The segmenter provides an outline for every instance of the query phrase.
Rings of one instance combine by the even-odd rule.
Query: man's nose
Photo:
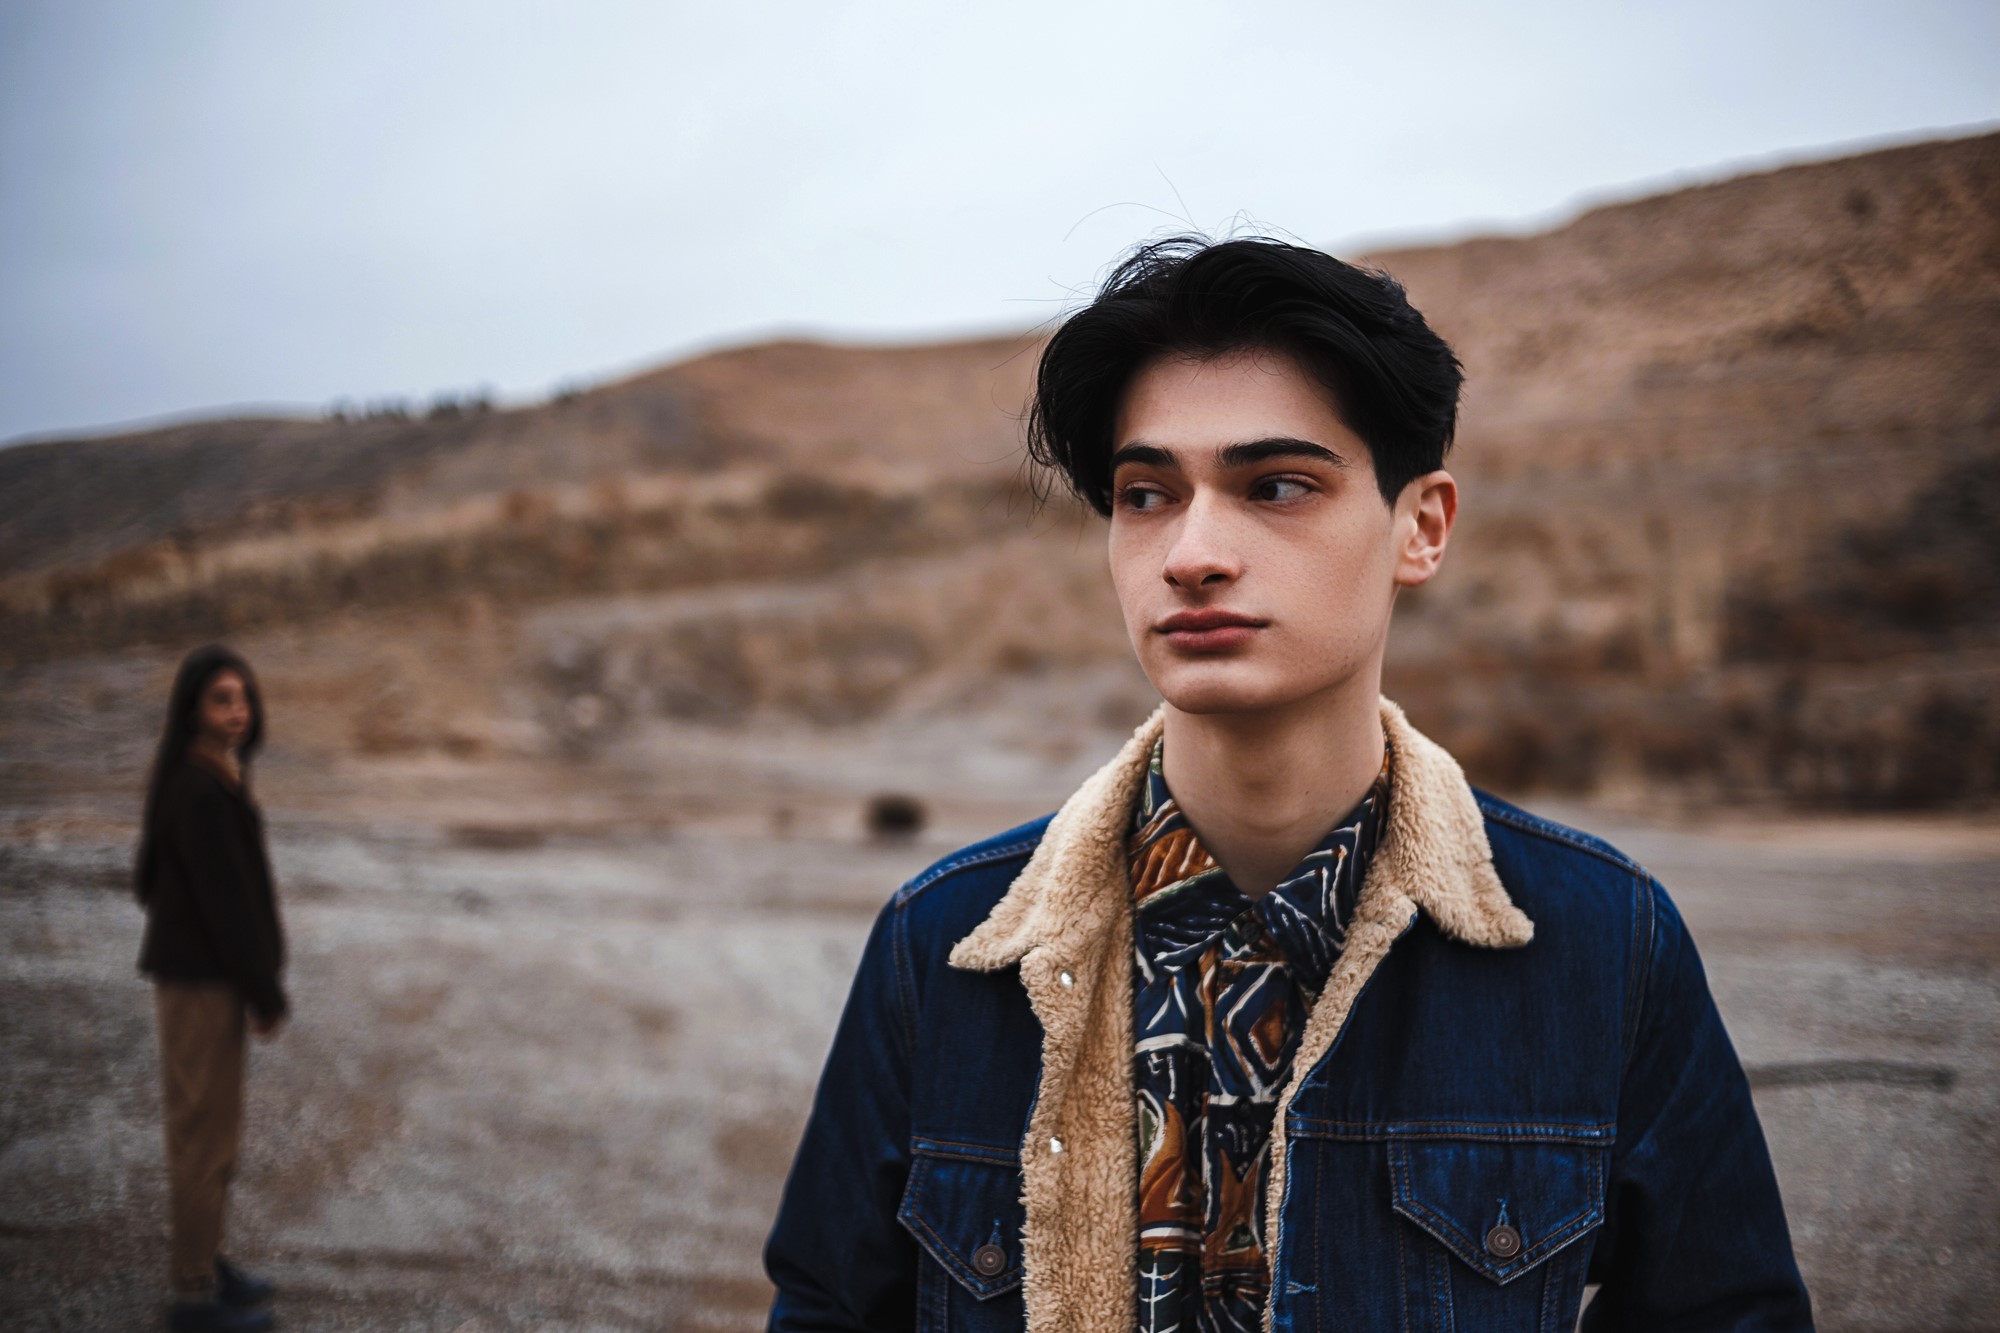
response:
[[[1172,586],[1190,592],[1225,584],[1240,576],[1240,562],[1231,554],[1226,519],[1218,502],[1198,493],[1187,508],[1163,567],[1163,579]]]

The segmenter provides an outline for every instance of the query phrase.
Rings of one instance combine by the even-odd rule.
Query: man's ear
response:
[[[1396,545],[1395,583],[1402,587],[1417,587],[1429,581],[1438,570],[1457,515],[1458,497],[1456,482],[1447,471],[1438,470],[1417,477],[1405,485],[1395,504],[1393,526]]]

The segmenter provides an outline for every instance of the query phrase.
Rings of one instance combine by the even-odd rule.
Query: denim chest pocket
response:
[[[1025,1220],[1018,1155],[1013,1150],[919,1139],[913,1146],[913,1160],[897,1219],[923,1249],[918,1286],[918,1328],[926,1330],[1019,1328],[1025,1316],[1019,1291],[1023,1278],[1022,1232]]]
[[[1426,1139],[1392,1141],[1388,1146],[1392,1208],[1405,1225],[1399,1230],[1406,1328],[1423,1333],[1498,1330],[1570,1333],[1578,1314],[1593,1235],[1604,1219],[1604,1178],[1609,1146],[1571,1141]]]

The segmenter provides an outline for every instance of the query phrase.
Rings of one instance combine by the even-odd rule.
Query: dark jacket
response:
[[[145,904],[148,917],[138,965],[141,971],[160,981],[223,980],[233,984],[253,1013],[266,1020],[283,1016],[289,1006],[280,981],[286,950],[270,870],[261,813],[248,794],[198,762],[184,760],[170,771],[160,792],[158,842]]]
[[[1748,1085],[1710,995],[1693,942],[1662,886],[1612,847],[1467,787],[1455,763],[1384,703],[1396,774],[1388,829],[1367,878],[1342,958],[1312,1013],[1278,1111],[1269,1186],[1270,1330],[1570,1331],[1587,1284],[1599,1284],[1586,1329],[1808,1330],[1811,1313]],[[1122,866],[1130,800],[1152,741],[1146,730],[1057,815],[960,851],[905,885],[883,910],[867,944],[765,1254],[777,1293],[769,1324],[776,1330],[1128,1330],[1134,1321],[1137,1169],[1131,1086],[1130,904]]]

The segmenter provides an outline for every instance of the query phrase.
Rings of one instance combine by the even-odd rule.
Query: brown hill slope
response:
[[[2000,419],[2000,135],[1786,169],[1595,210],[1550,233],[1377,255],[1462,353],[1471,375],[1455,469],[1467,487],[1464,523],[1446,576],[1403,608],[1390,688],[1500,785],[1929,805],[1993,798],[2000,784]],[[1017,419],[1034,357],[1027,339],[905,348],[772,344],[713,355],[529,409],[405,420],[202,423],[120,438],[32,445],[0,452],[0,644],[14,661],[143,641],[174,643],[254,626],[453,605],[474,594],[509,617],[562,605],[560,645],[522,631],[513,665],[542,692],[601,701],[618,718],[658,712],[729,719],[767,708],[837,721],[919,698],[971,697],[1000,676],[1117,656],[1094,545],[1067,517],[1030,522],[1020,484]],[[1003,587],[1030,625],[1012,634],[963,615],[964,602]]]
[[[1462,351],[1471,379],[1457,461],[1469,498],[1455,570],[1425,595],[1429,627],[1398,643],[1399,688],[1441,710],[1491,775],[1517,785],[1686,782],[1834,800],[1929,803],[1996,786],[1995,648],[2000,648],[2000,377],[2000,137],[1987,136],[1778,171],[1596,211],[1547,235],[1379,256]]]
[[[0,523],[0,617],[16,660],[140,641],[176,640],[349,608],[418,605],[456,592],[479,591],[512,601],[814,571],[873,555],[931,549],[990,509],[1001,536],[1016,483],[1014,418],[995,404],[1021,402],[1032,361],[1021,339],[933,347],[857,349],[782,343],[725,352],[527,409],[307,421],[216,421],[102,439],[37,443],[0,452],[0,487],[10,499]]]
[[[914,470],[927,480],[1010,462],[1018,441],[1013,421],[1032,371],[1032,341],[1006,340],[903,348],[855,348],[781,342],[722,352],[529,408],[499,412],[450,404],[416,419],[397,413],[325,420],[227,419],[182,424],[119,436],[34,443],[0,451],[0,487],[10,502],[0,521],[0,569],[15,574],[74,566],[166,539],[210,545],[273,529],[442,509],[476,496],[663,475],[691,476],[756,465],[877,473]]]

